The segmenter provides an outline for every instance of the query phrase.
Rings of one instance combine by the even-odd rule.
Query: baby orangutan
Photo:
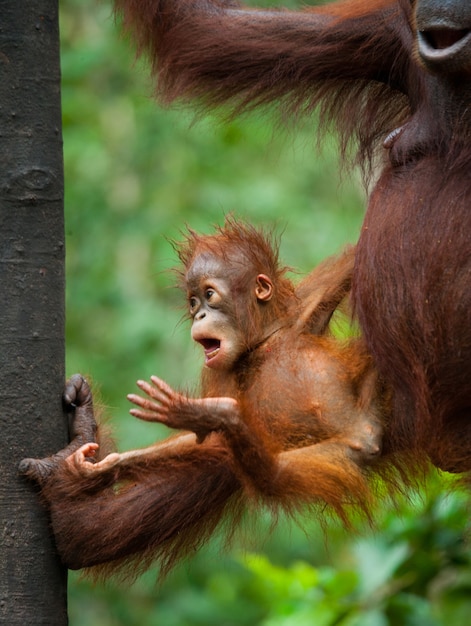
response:
[[[93,458],[98,446],[91,393],[82,376],[73,376],[66,385],[65,400],[75,413],[72,443],[60,453],[43,460],[24,459],[21,470],[40,484],[43,496],[51,512],[52,524],[61,558],[71,568],[99,566],[101,572],[130,564],[140,572],[156,557],[164,573],[179,558],[193,551],[209,538],[224,518],[230,531],[235,528],[246,505],[280,508],[291,514],[306,506],[328,505],[347,523],[349,507],[359,507],[368,514],[371,497],[367,479],[369,467],[381,468],[382,426],[389,405],[360,338],[341,342],[328,333],[331,316],[349,293],[355,249],[322,263],[295,288],[278,262],[278,249],[269,236],[230,217],[214,235],[200,236],[191,230],[178,250],[183,267],[181,277],[188,303],[192,338],[202,346],[205,360],[199,399],[181,394],[157,377],[137,383],[144,394],[127,396],[137,407],[130,411],[137,418],[161,423],[184,432],[144,449],[110,454],[97,461]]]

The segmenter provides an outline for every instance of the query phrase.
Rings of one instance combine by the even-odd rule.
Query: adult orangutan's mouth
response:
[[[421,32],[420,35],[422,35],[427,45],[435,50],[444,50],[452,47],[459,42],[469,34],[469,29],[454,29],[443,28]]]
[[[440,26],[435,27],[431,26],[427,28],[419,31],[417,35],[419,55],[426,64],[432,66],[437,66],[446,64],[451,65],[451,71],[462,69],[470,62],[471,28],[459,28]]]

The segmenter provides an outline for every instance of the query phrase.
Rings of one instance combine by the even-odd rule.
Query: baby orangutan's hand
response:
[[[71,468],[82,476],[90,476],[107,470],[112,468],[119,462],[120,456],[118,453],[112,453],[108,455],[100,461],[96,462],[94,460],[95,455],[100,446],[96,443],[91,442],[85,444],[64,460]]]
[[[207,398],[190,398],[174,390],[166,383],[156,376],[151,376],[151,384],[141,380],[137,382],[138,387],[149,397],[142,397],[133,393],[127,396],[128,400],[142,408],[139,409],[131,409],[130,413],[135,417],[146,421],[159,422],[171,428],[193,431],[197,436],[199,442],[203,441],[209,433],[216,431],[224,431],[240,421],[238,402],[231,397]]]

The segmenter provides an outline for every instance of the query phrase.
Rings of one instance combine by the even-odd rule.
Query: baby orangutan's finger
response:
[[[166,425],[167,419],[167,410],[156,410],[148,411],[137,409],[132,409],[128,412],[133,416],[144,421],[153,422],[158,422]]]

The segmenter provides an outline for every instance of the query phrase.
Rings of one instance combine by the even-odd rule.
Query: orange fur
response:
[[[415,27],[419,8],[424,37],[438,4],[420,0],[346,2],[304,11],[248,11],[227,0],[115,0],[116,9],[141,52],[150,55],[159,95],[165,101],[194,98],[206,106],[230,105],[235,113],[277,100],[286,112],[300,113],[320,108],[322,122],[336,123],[344,155],[351,139],[357,142],[359,158],[366,174],[384,142],[388,151],[371,196],[357,249],[325,263],[294,290],[285,284],[282,271],[271,276],[278,299],[263,303],[235,295],[238,313],[228,318],[238,330],[245,328],[246,350],[229,371],[206,371],[202,382],[203,398],[189,399],[167,389],[147,418],[194,432],[142,451],[104,459],[90,478],[90,463],[77,461],[78,473],[70,470],[75,448],[90,438],[94,423],[90,397],[85,395],[75,414],[82,427],[69,448],[46,460],[25,462],[23,469],[40,483],[51,511],[58,546],[65,561],[73,567],[147,565],[154,554],[166,570],[175,560],[199,547],[225,519],[232,533],[247,502],[296,513],[297,508],[326,502],[345,522],[352,507],[359,507],[368,517],[374,497],[369,476],[379,474],[392,486],[427,466],[428,458],[440,468],[455,472],[471,472],[471,308],[470,271],[471,132],[469,50],[441,65],[421,52]],[[252,274],[233,273],[231,240],[222,229],[216,234],[217,258],[242,293],[259,270],[249,249],[268,250],[248,227],[235,247],[251,266]],[[364,338],[342,344],[328,335],[329,321],[350,288]],[[186,271],[200,245],[208,252],[208,240],[191,234],[182,253]],[[441,6],[458,23],[469,14],[468,3],[458,1]],[[272,268],[277,250],[265,258],[266,268]]]
[[[471,18],[470,2],[458,0],[441,4],[427,0],[349,0],[298,10],[255,10],[227,0],[115,0],[116,13],[122,18],[124,29],[135,39],[139,52],[150,56],[158,96],[166,102],[191,99],[206,107],[229,106],[236,113],[276,101],[285,114],[297,114],[319,109],[321,132],[332,122],[339,132],[342,155],[348,158],[351,142],[358,148],[357,156],[367,180],[379,163],[381,172],[370,196],[353,274],[353,304],[370,350],[380,372],[394,388],[394,409],[390,434],[392,448],[413,447],[443,469],[471,471],[471,317],[470,267],[471,197],[471,116],[469,107],[471,46],[466,36]],[[451,39],[436,43],[441,54],[431,59],[420,49],[420,40],[428,41],[432,50],[438,22]],[[450,43],[461,37],[459,54]]]
[[[93,441],[94,420],[90,391],[80,375],[67,384],[69,401],[75,403],[75,438],[67,449],[48,459],[27,461],[24,470],[41,484],[43,498],[49,507],[58,549],[65,563],[72,568],[92,568],[99,577],[118,570],[126,578],[142,571],[156,558],[164,575],[175,562],[203,545],[221,525],[230,537],[241,520],[245,509],[264,507],[276,514],[280,509],[295,517],[301,510],[332,511],[348,526],[352,510],[359,509],[369,520],[375,495],[370,475],[382,475],[396,484],[401,474],[401,458],[389,452],[381,458],[383,425],[388,421],[390,400],[387,390],[375,374],[370,357],[360,338],[342,343],[329,334],[329,322],[334,311],[349,294],[355,249],[351,248],[320,265],[296,287],[287,278],[279,262],[277,246],[269,235],[228,217],[225,226],[209,237],[191,232],[177,250],[184,264],[182,276],[189,274],[200,254],[214,257],[210,265],[204,265],[203,282],[215,279],[205,271],[211,266],[219,280],[225,279],[224,298],[216,306],[227,312],[227,323],[236,324],[248,342],[234,361],[222,368],[205,367],[202,378],[202,399],[192,399],[167,390],[171,395],[141,406],[148,410],[136,417],[162,422],[173,428],[194,432],[198,438],[184,433],[149,448],[108,456],[95,465],[74,450],[87,441]],[[258,302],[253,286],[260,271],[273,281],[273,298]],[[222,395],[236,400],[227,409]],[[167,401],[168,411],[159,411]]]

